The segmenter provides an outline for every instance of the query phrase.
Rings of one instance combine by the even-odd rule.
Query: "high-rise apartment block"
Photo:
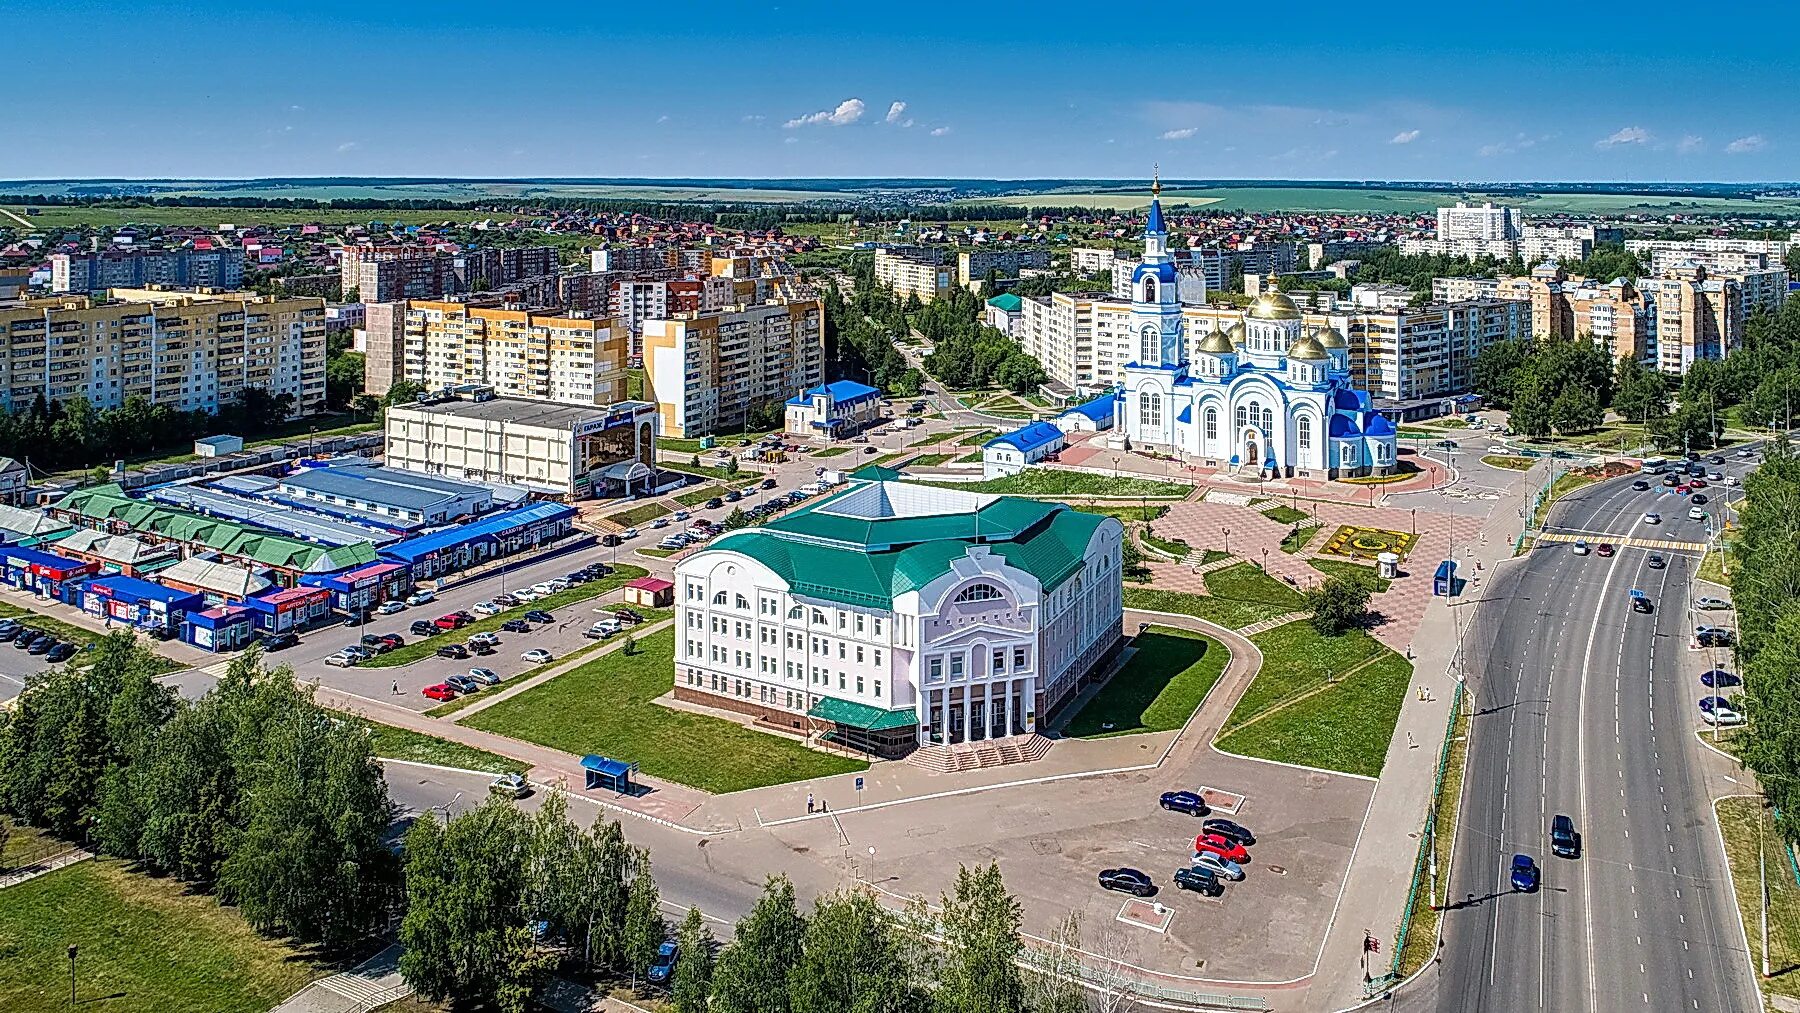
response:
[[[415,301],[406,305],[399,376],[432,390],[470,385],[489,386],[502,397],[588,406],[609,404],[625,399],[626,329],[611,318],[580,318],[447,302]]]
[[[1486,202],[1479,205],[1472,205],[1459,201],[1455,206],[1437,208],[1437,235],[1440,240],[1505,240],[1519,238],[1522,221],[1516,210]]]
[[[1613,356],[1629,356],[1666,373],[1681,374],[1697,359],[1721,359],[1741,343],[1744,323],[1758,311],[1776,312],[1786,297],[1789,277],[1783,268],[1771,268],[1734,274],[1714,274],[1700,264],[1688,262],[1630,282],[1622,278],[1609,281],[1567,276],[1552,264],[1535,268],[1529,284],[1533,337],[1548,339],[1588,335],[1605,345]]]
[[[698,313],[644,321],[642,337],[646,398],[658,401],[663,434],[684,439],[743,428],[753,407],[780,405],[798,393],[823,382],[824,318],[822,302],[811,299]]]
[[[88,293],[114,288],[133,288],[160,286],[227,290],[237,288],[242,282],[244,265],[243,254],[235,249],[193,250],[110,249],[81,253],[57,253],[52,256],[52,291],[58,293]]]
[[[1001,279],[1017,279],[1024,269],[1047,270],[1050,266],[1050,252],[1046,249],[1027,249],[1007,250],[980,249],[958,253],[957,282],[967,288],[984,281],[991,272]]]
[[[555,247],[478,248],[455,252],[424,246],[378,246],[363,244],[343,248],[340,261],[342,291],[346,297],[354,290],[362,302],[382,302],[409,299],[434,299],[449,294],[486,291],[531,278],[554,274],[560,261]]]
[[[319,298],[274,298],[239,292],[210,295],[154,290],[112,290],[108,302],[77,294],[32,301],[0,311],[0,402],[9,408],[26,406],[40,395],[53,402],[82,397],[102,408],[118,406],[134,395],[177,409],[215,411],[251,387],[292,398],[295,417],[323,409],[325,394],[325,306]]]
[[[406,379],[404,364],[406,302],[402,302],[364,303],[364,325],[361,331],[361,347],[365,354],[364,392],[377,397],[385,396],[397,381]]]
[[[915,247],[885,247],[876,249],[874,257],[874,275],[877,282],[893,291],[898,298],[904,299],[908,296],[915,296],[922,302],[929,302],[949,290],[954,280],[954,270],[943,263],[943,251],[931,248]]]

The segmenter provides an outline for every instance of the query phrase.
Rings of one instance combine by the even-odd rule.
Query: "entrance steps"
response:
[[[1052,740],[1034,733],[1007,737],[950,744],[937,744],[918,747],[907,758],[907,762],[933,773],[950,773],[1033,761],[1042,758],[1050,749]]]

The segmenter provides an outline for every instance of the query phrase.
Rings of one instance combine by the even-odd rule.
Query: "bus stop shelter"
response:
[[[593,754],[583,756],[581,763],[585,776],[585,786],[587,790],[601,788],[625,795],[633,794],[632,776],[638,771],[638,765]]]

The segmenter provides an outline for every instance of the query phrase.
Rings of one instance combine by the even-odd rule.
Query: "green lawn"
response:
[[[1151,522],[1161,518],[1168,512],[1168,506],[1163,504],[1129,505],[1089,504],[1074,504],[1074,509],[1083,512],[1100,514],[1111,516],[1124,522]]]
[[[1545,522],[1554,503],[1563,496],[1584,486],[1599,481],[1593,477],[1570,471],[1558,475],[1551,484],[1548,491],[1540,501],[1532,519],[1533,528],[1541,529]]]
[[[1227,752],[1372,777],[1379,776],[1412,673],[1412,663],[1389,650],[1383,657],[1322,692],[1282,708],[1256,722],[1220,737],[1216,745]],[[1281,629],[1311,628],[1301,622]]]
[[[1721,544],[1726,551],[1710,551],[1706,553],[1696,573],[1697,578],[1728,587],[1731,586],[1731,578],[1725,567],[1731,543],[1722,539]]]
[[[1529,470],[1535,464],[1536,458],[1510,455],[1484,455],[1480,460],[1484,463],[1497,468],[1519,471]]]
[[[686,507],[691,507],[701,504],[714,497],[722,497],[727,488],[713,485],[703,485],[678,494],[674,496],[675,501]]]
[[[1336,560],[1315,558],[1308,561],[1311,566],[1325,574],[1343,579],[1364,583],[1375,593],[1386,591],[1391,584],[1391,580],[1381,577],[1377,568],[1344,560]]]
[[[1192,491],[1189,486],[1141,478],[1119,477],[1041,467],[1035,467],[1011,476],[976,482],[944,483],[944,487],[984,493],[1027,495],[1048,497],[1086,495],[1126,498],[1146,497],[1167,498],[1183,498]]]
[[[422,733],[364,720],[369,729],[372,747],[376,756],[495,773],[523,772],[530,768],[528,764],[480,749]],[[480,699],[478,693],[455,701]]]
[[[464,643],[474,633],[499,631],[501,625],[508,620],[522,617],[526,611],[537,610],[548,611],[594,599],[648,573],[644,568],[628,564],[619,564],[605,578],[567,589],[492,616],[483,617],[459,630],[440,633],[430,637],[415,639],[394,650],[360,663],[358,669],[377,669],[401,666],[434,655],[439,647],[451,643]],[[428,614],[431,608],[427,606],[420,611]]]
[[[851,448],[846,446],[832,446],[815,452],[811,455],[816,458],[826,458],[838,456],[849,452]]]
[[[78,946],[77,991],[82,1004],[109,1011],[205,1011],[209,1013],[263,1013],[325,972],[304,951],[261,937],[235,912],[175,881],[133,874],[113,860],[89,860],[0,892],[0,1009],[12,1013],[46,1013],[69,1010],[68,946]]]
[[[1295,554],[1303,550],[1322,525],[1318,524],[1311,524],[1295,528],[1283,537],[1280,547],[1284,553]]]
[[[1095,737],[1177,729],[1185,723],[1220,677],[1230,657],[1222,643],[1197,632],[1154,626],[1135,639],[1136,652],[1068,724],[1066,734],[1076,737]]]
[[[958,431],[948,430],[927,435],[909,446],[916,448],[934,445],[948,441],[961,435]]]
[[[1353,630],[1334,637],[1321,636],[1308,622],[1293,622],[1265,631],[1250,638],[1263,654],[1263,664],[1253,682],[1240,699],[1224,726],[1226,733],[1326,683],[1328,677],[1341,678],[1355,666],[1386,650],[1380,643],[1363,631]]]
[[[1182,560],[1193,550],[1185,541],[1178,539],[1164,539],[1157,536],[1147,527],[1139,533],[1140,540],[1146,545],[1178,560]]]
[[[648,502],[627,510],[607,516],[607,520],[625,527],[635,526],[665,515],[671,512],[669,508],[658,502]]]
[[[640,554],[657,558],[667,558],[683,550],[680,549],[667,549],[659,547],[650,547],[634,550]]]
[[[1758,837],[1763,838],[1767,859],[1769,898],[1768,936],[1772,977],[1761,982],[1770,993],[1800,999],[1800,889],[1781,855],[1782,843],[1771,825],[1770,813],[1762,810],[1759,798],[1736,797],[1721,800],[1716,805],[1739,911],[1743,917],[1753,965],[1760,969],[1762,958],[1762,938],[1760,926],[1759,859]]]
[[[723,719],[662,707],[653,701],[673,687],[675,631],[671,627],[643,639],[632,657],[614,651],[469,716],[465,724],[579,754],[597,753],[640,764],[645,774],[720,793],[868,769],[865,762],[817,752],[787,739],[749,729]]]
[[[1279,504],[1259,511],[1265,516],[1279,523],[1286,525],[1294,524],[1308,519],[1310,515],[1303,511],[1287,506]]]
[[[1123,590],[1124,607],[1159,612],[1190,615],[1232,629],[1239,629],[1283,614],[1289,610],[1265,603],[1207,596],[1154,588],[1128,587]]]
[[[960,438],[956,441],[957,445],[966,447],[982,445],[999,434],[997,430],[989,429],[980,429],[960,434]]]
[[[741,468],[735,470],[714,466],[699,466],[682,463],[659,462],[657,466],[665,470],[689,474],[722,481],[733,482],[746,479],[755,480],[756,476]]]
[[[933,453],[920,455],[909,462],[909,467],[936,467],[954,459],[956,455],[951,453]]]
[[[1245,562],[1206,573],[1203,578],[1209,592],[1216,597],[1263,603],[1280,607],[1284,611],[1295,611],[1304,607],[1304,597],[1298,590],[1266,574],[1256,564]]]

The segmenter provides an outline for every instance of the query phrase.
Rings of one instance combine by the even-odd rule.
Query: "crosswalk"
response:
[[[1652,539],[1611,535],[1613,534],[1575,531],[1577,532],[1545,532],[1537,538],[1541,541],[1567,543],[1586,541],[1592,544],[1608,542],[1621,547],[1669,551],[1702,552],[1706,550],[1706,543],[1666,539]]]

